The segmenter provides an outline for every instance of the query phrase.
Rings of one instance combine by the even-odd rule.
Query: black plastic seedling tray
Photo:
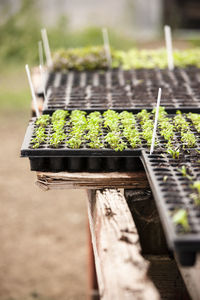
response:
[[[170,157],[163,153],[150,155],[147,151],[142,151],[142,159],[146,172],[161,218],[166,234],[169,247],[175,251],[181,264],[185,266],[191,266],[195,263],[196,253],[200,251],[200,206],[196,205],[190,196],[193,191],[190,183],[188,179],[182,175],[179,169],[182,166],[186,166],[190,172],[191,175],[195,175],[196,180],[200,180],[200,164],[197,162],[200,155],[193,151],[194,155],[185,153],[179,160]],[[183,228],[181,226],[173,224],[172,219],[172,215],[175,210],[180,208],[187,210],[190,229],[188,232],[183,232]]]
[[[188,119],[191,132],[195,134],[197,142],[195,149],[187,149],[181,150],[179,159],[174,159],[165,153],[165,141],[158,131],[157,135],[158,143],[153,155],[149,155],[149,150],[145,141],[142,141],[141,147],[134,149],[130,147],[122,151],[115,151],[106,147],[102,149],[91,149],[86,143],[79,149],[71,149],[67,148],[65,141],[57,148],[52,148],[49,143],[48,134],[52,131],[49,124],[46,128],[47,140],[38,148],[33,150],[31,141],[34,136],[35,124],[35,117],[29,123],[21,150],[21,157],[29,157],[32,171],[38,171],[57,172],[64,171],[70,171],[74,172],[87,171],[92,172],[131,171],[143,169],[142,162],[146,171],[156,202],[166,234],[169,247],[176,252],[181,264],[187,266],[193,265],[195,262],[196,253],[200,251],[200,207],[196,206],[190,196],[192,191],[189,182],[178,170],[182,165],[186,166],[190,173],[190,175],[195,177],[195,180],[200,180],[200,155],[198,151],[200,150],[200,139],[198,134]],[[187,210],[190,228],[190,232],[183,232],[182,228],[178,225],[173,224],[172,219],[172,213],[179,208]],[[177,131],[174,143],[175,148],[181,145],[181,137]],[[137,127],[140,132],[140,126],[137,122]],[[173,115],[168,115],[168,117],[173,117]]]
[[[142,164],[139,157],[141,152],[141,148],[133,149],[129,148],[121,152],[106,148],[102,149],[91,149],[88,145],[84,145],[79,149],[73,149],[67,148],[64,141],[58,148],[52,148],[49,144],[48,140],[42,145],[36,149],[31,148],[31,140],[34,135],[35,123],[35,117],[30,122],[25,135],[24,141],[22,145],[21,152],[21,157],[29,157],[30,160],[31,170],[36,171],[48,171],[52,172],[69,171],[91,171],[95,172],[99,171],[103,172],[118,171],[125,171],[138,170],[142,168]],[[47,127],[47,133],[50,129],[50,126]]]
[[[108,145],[103,139],[107,132],[105,128],[101,138],[104,144],[104,148],[98,149],[91,149],[87,143],[83,144],[79,149],[72,149],[67,147],[66,140],[61,143],[58,148],[54,148],[49,144],[49,139],[51,132],[51,126],[47,125],[46,129],[47,139],[39,148],[33,149],[31,141],[34,136],[34,131],[36,127],[35,122],[35,117],[30,122],[26,132],[23,144],[21,150],[21,157],[29,157],[31,165],[31,170],[36,171],[89,171],[121,171],[136,170],[141,167],[140,158],[142,150],[148,150],[149,148],[143,138],[140,146],[134,149],[127,143],[128,148],[122,151],[117,151],[110,149]],[[158,145],[156,151],[160,150],[165,151],[164,146],[166,142],[159,132],[157,133],[158,141]],[[197,149],[200,149],[200,139],[198,134],[189,120],[187,120],[191,126],[191,130],[197,137],[196,141],[197,143]],[[179,147],[181,143],[181,138],[180,133],[176,132],[176,138],[173,143],[175,147]],[[137,127],[139,131],[141,131],[141,127],[137,119]],[[67,139],[67,133],[70,129],[66,126],[65,128],[66,138]],[[168,117],[172,117],[175,115],[168,115]]]
[[[169,112],[173,113],[178,109],[185,111],[190,111],[197,112],[200,104],[200,70],[194,67],[183,69],[177,68],[172,72],[166,69],[162,70],[158,69],[142,69],[125,71],[121,70],[102,71],[90,72],[76,72],[72,71],[65,73],[58,72],[49,74],[47,80],[46,88],[47,98],[44,104],[43,113],[51,113],[58,109],[72,110],[77,109],[83,109],[87,111],[112,109],[119,110],[131,110],[138,111],[142,109],[152,109],[156,104],[156,100],[159,86],[162,88],[162,104]]]

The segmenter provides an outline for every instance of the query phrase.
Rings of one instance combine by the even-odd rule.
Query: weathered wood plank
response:
[[[36,184],[41,188],[45,190],[54,189],[67,189],[71,188],[80,189],[90,189],[113,188],[145,188],[149,185],[144,171],[140,171],[138,172],[126,172],[122,173],[120,172],[98,173],[91,173],[83,172],[79,173],[67,172],[52,173],[48,172],[37,172],[37,179]]]
[[[192,300],[200,300],[200,253],[197,257],[196,263],[195,266],[191,267],[183,267],[178,263],[178,259],[177,258],[177,263],[178,267],[186,286],[188,291],[190,295]]]
[[[102,191],[89,191],[88,210],[89,220],[92,238],[99,287],[101,298],[106,300],[137,299],[160,299],[158,292],[147,276],[147,273],[149,264],[140,254],[141,249],[140,248],[139,239],[136,228],[124,197],[120,192],[114,189],[111,190],[107,189]]]

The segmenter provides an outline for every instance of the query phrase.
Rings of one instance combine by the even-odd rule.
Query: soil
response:
[[[85,299],[86,291],[87,232],[86,209],[86,191],[76,190],[52,191],[44,192],[34,185],[35,173],[30,171],[28,159],[19,157],[20,149],[28,121],[23,115],[8,114],[0,117],[0,134],[1,138],[0,157],[0,164],[1,168],[0,177],[0,199],[1,203],[0,210],[0,300],[28,300],[32,299],[47,300]]]

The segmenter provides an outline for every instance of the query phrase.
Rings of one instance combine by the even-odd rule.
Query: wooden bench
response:
[[[91,295],[90,299],[98,299],[96,295],[100,295],[101,299],[190,299],[180,274],[179,268],[182,274],[183,267],[178,268],[175,260],[169,252],[155,204],[148,183],[145,172],[141,171],[140,172],[120,173],[116,172],[110,173],[77,173],[63,172],[59,173],[37,172],[37,179],[36,184],[44,190],[78,188],[83,189],[87,189],[88,197],[88,217],[94,256],[95,269],[92,263],[93,259],[91,255],[90,268],[90,284]],[[94,290],[96,286],[95,276],[97,276],[98,288],[98,292]],[[192,296],[194,292],[194,286],[190,292]],[[187,286],[191,285],[186,280]],[[196,290],[199,284],[195,284]]]
[[[119,173],[118,172],[106,173],[73,173],[65,172],[57,173],[37,172],[37,177],[36,184],[45,191],[53,189],[86,189],[88,194],[88,219],[90,231],[89,240],[89,278],[90,290],[88,294],[88,299],[103,299],[107,300],[136,299],[150,299],[154,300],[159,299],[189,299],[200,300],[200,287],[199,283],[200,273],[200,258],[198,258],[196,266],[191,268],[183,268],[176,263],[176,259],[168,250],[160,221],[144,170],[139,172]],[[36,67],[33,71],[33,79],[36,92],[41,91],[40,78],[39,70]],[[38,98],[40,111],[42,110],[43,102],[42,97]],[[188,294],[185,286],[186,284],[190,297]],[[34,115],[34,110],[32,106],[32,112]]]

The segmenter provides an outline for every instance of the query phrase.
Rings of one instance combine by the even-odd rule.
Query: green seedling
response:
[[[142,137],[146,140],[148,146],[151,146],[152,141],[153,131],[154,124],[152,119],[151,118],[151,114],[146,111],[147,110],[142,110],[141,112],[137,114],[137,118],[139,119],[142,129],[142,134],[141,132]],[[157,138],[155,141],[155,146],[157,146]]]
[[[190,180],[193,180],[193,177],[188,174],[186,166],[182,166],[180,170],[179,168],[178,170],[182,175]]]
[[[168,178],[168,176],[166,174],[163,178],[163,182],[167,182]]]
[[[198,133],[200,133],[200,114],[193,113],[189,113],[188,115],[187,113],[187,116],[192,122],[194,126]]]
[[[61,49],[55,52],[53,56],[53,66],[54,70],[67,70],[74,69],[79,71],[90,70],[102,70],[107,68],[107,61],[105,51],[103,46],[93,46],[89,47],[70,49]],[[111,49],[112,63],[112,67],[115,68],[121,67],[126,70],[130,69],[147,68],[167,68],[167,56],[166,49],[144,50],[134,48],[126,51]],[[200,67],[200,48],[192,48],[194,49],[178,50],[173,51],[174,62],[175,66],[183,68],[193,65],[194,66]],[[138,80],[138,84],[141,84],[141,80]]]
[[[169,147],[168,147],[166,151],[167,153],[171,155],[173,159],[179,159],[180,154],[180,150],[177,148],[173,149],[175,148]]]
[[[173,223],[177,225],[181,225],[184,230],[184,231],[188,232],[190,229],[190,228],[188,220],[188,215],[186,210],[184,209],[181,209],[177,210],[174,214],[172,219]]]
[[[121,139],[118,133],[114,132],[109,132],[105,137],[105,141],[110,145],[111,149],[114,149],[116,151],[122,151],[127,148],[127,146],[125,142]]]
[[[69,113],[68,111],[60,110],[56,110],[52,115],[52,123],[59,120],[65,120],[66,118],[69,114]]]
[[[41,127],[45,127],[49,124],[50,120],[50,116],[48,115],[43,115],[41,116],[37,119],[35,123],[36,125]]]
[[[142,143],[142,139],[146,141],[147,146],[151,146],[154,123],[154,109],[151,113],[143,110],[136,115],[130,112],[124,111],[120,113],[112,110],[108,110],[103,113],[103,115],[99,112],[92,112],[86,116],[86,112],[78,110],[73,110],[69,116],[69,111],[58,110],[53,113],[52,118],[48,115],[44,115],[38,118],[35,123],[36,127],[34,132],[35,138],[31,140],[33,148],[37,148],[45,141],[46,137],[45,131],[41,131],[40,127],[45,129],[47,125],[50,125],[50,133],[49,138],[50,144],[54,147],[58,147],[66,138],[68,147],[79,148],[84,142],[90,147],[96,149],[104,147],[104,137],[106,128],[107,134],[105,140],[113,150],[120,151],[129,147],[135,148],[140,146]],[[161,148],[165,147],[167,152],[175,159],[179,159],[180,149],[191,148],[196,146],[196,136],[190,131],[189,124],[181,113],[182,112],[178,112],[174,119],[169,118],[164,108],[160,106],[158,122],[158,132],[167,142],[161,144]],[[174,140],[175,132],[178,130],[181,134],[181,140],[184,145],[174,146],[177,140]],[[200,118],[195,114],[187,114],[197,127]],[[158,146],[158,137],[154,145]],[[140,124],[139,129],[138,128],[138,123]],[[65,133],[65,132],[67,132],[67,138]]]
[[[66,142],[67,146],[73,149],[77,149],[80,148],[80,147],[82,143],[82,139],[77,137],[78,136],[74,136],[72,137],[67,141]]]
[[[196,190],[197,194],[192,194],[191,197],[195,202],[196,205],[200,205],[200,181],[195,181],[191,186],[192,189]]]
[[[36,137],[31,140],[31,143],[33,143],[32,147],[33,149],[37,148],[41,147],[40,146],[45,140],[46,139],[45,128],[41,127],[37,127],[39,128],[36,128],[35,132],[34,132],[36,136]]]
[[[192,188],[196,189],[200,195],[200,181],[195,181],[192,186]]]
[[[60,144],[65,140],[66,136],[63,132],[54,132],[51,136],[50,141],[50,145],[51,145],[55,148],[59,147]]]
[[[184,142],[187,147],[191,148],[195,146],[196,144],[196,140],[195,135],[188,130],[187,132],[182,132],[181,135],[181,141]]]
[[[87,125],[86,129],[87,131],[87,135],[86,137],[89,142],[89,144],[88,144],[90,148],[97,149],[103,148],[104,145],[103,144],[101,141],[100,137],[102,136],[102,128],[101,128],[103,120],[101,114],[98,112],[91,112],[87,117]]]

